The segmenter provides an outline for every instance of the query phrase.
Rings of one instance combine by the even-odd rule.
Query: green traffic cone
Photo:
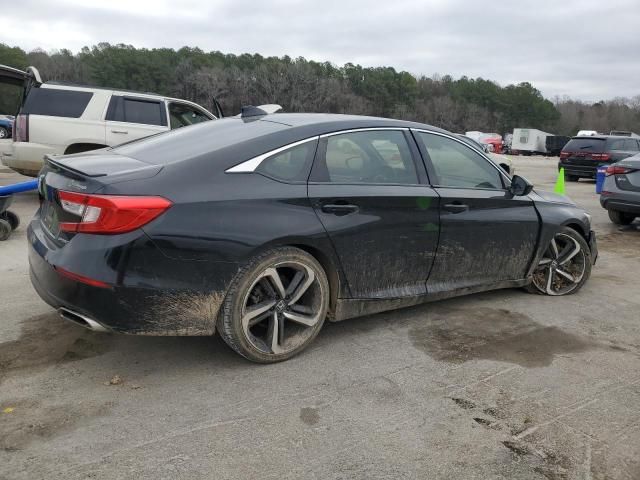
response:
[[[565,195],[565,181],[564,168],[561,168],[559,172],[557,180],[554,188],[554,192],[557,194],[561,195]]]

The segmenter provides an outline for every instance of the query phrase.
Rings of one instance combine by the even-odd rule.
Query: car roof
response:
[[[279,123],[291,127],[316,127],[318,134],[329,133],[333,131],[354,128],[365,128],[368,126],[372,128],[380,127],[401,128],[417,128],[445,132],[444,130],[424,124],[415,122],[381,117],[354,115],[323,113],[275,113],[253,118],[263,121]]]
[[[163,95],[153,92],[148,92],[115,88],[109,87],[104,87],[80,84],[70,82],[52,81],[47,81],[40,86],[40,88],[44,87],[45,88],[49,86],[69,88],[76,88],[92,90],[96,90],[117,92],[126,93],[147,95],[159,97],[164,98],[168,98]]]

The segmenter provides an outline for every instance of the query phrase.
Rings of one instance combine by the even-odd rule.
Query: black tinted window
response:
[[[500,173],[488,160],[467,146],[457,141],[439,135],[420,133],[419,135],[425,146],[438,178],[432,183],[442,186],[465,188],[502,189],[503,185]]]
[[[82,115],[93,95],[91,92],[45,88],[33,88],[28,95],[21,113],[52,116],[78,118]]]
[[[581,137],[572,139],[566,144],[563,150],[569,152],[594,152],[599,153],[603,151],[605,144],[604,139],[601,139],[589,137]]]
[[[380,131],[356,132],[330,136],[327,140],[325,160],[321,168],[326,169],[320,177],[331,182],[338,183],[404,184],[419,184],[412,156],[404,135],[402,131],[382,130]]]
[[[273,178],[285,181],[306,181],[308,174],[310,165],[314,155],[317,141],[310,141],[303,144],[296,146],[274,155],[264,160],[260,165],[257,171]]]
[[[164,102],[158,101],[117,96],[113,96],[107,114],[107,120],[117,121],[142,124],[163,126],[167,126]]]
[[[626,140],[623,138],[617,138],[615,139],[609,139],[607,143],[607,146],[609,150],[625,150],[625,146]]]

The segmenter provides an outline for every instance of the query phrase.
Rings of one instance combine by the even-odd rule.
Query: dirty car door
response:
[[[416,132],[417,139],[426,161],[430,177],[436,191],[440,196],[440,240],[433,267],[427,283],[428,292],[433,293],[521,279],[525,277],[536,246],[539,227],[538,216],[532,200],[527,197],[510,197],[506,191],[506,180],[499,168],[478,152],[458,140],[431,132]]]
[[[407,131],[378,129],[334,134],[321,138],[308,188],[309,197],[314,209],[332,241],[346,277],[353,298],[392,298],[425,294],[425,282],[432,263],[438,237],[438,200],[435,190],[420,181],[425,178],[424,167],[417,171],[415,159],[418,154],[415,144]]]

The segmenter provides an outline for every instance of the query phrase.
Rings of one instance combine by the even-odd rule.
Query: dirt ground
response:
[[[225,346],[219,338],[130,337],[94,333],[63,321],[37,297],[29,282],[24,225],[37,207],[34,193],[18,196],[15,207],[24,224],[0,249],[0,479],[249,479],[315,478],[320,479],[640,479],[640,222],[622,229],[611,224],[598,202],[593,182],[567,183],[568,195],[592,212],[601,254],[588,284],[576,295],[559,298],[530,295],[518,290],[491,292],[327,325],[309,350],[284,364],[261,366],[248,363]],[[543,189],[553,189],[557,159],[515,157],[516,170]],[[0,167],[0,185],[23,178]]]

